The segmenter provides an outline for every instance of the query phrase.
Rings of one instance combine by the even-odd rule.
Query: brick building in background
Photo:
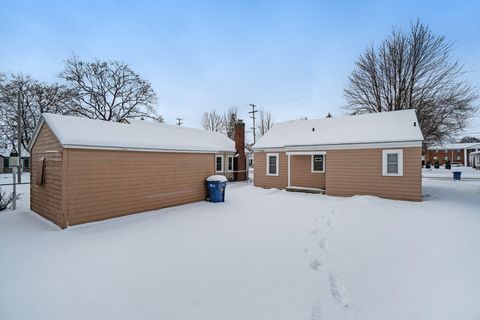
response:
[[[440,165],[445,165],[446,161],[449,161],[453,163],[459,163],[463,166],[471,166],[468,160],[470,152],[480,151],[480,143],[455,143],[451,144],[448,144],[433,146],[424,151],[424,160],[434,164],[437,159]]]

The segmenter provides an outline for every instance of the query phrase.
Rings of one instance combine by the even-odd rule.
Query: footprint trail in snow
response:
[[[330,289],[332,297],[340,304],[347,308],[349,307],[349,303],[347,293],[344,287],[342,282],[334,272],[330,271],[329,273],[329,277]]]

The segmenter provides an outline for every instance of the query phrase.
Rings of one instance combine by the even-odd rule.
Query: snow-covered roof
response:
[[[480,148],[480,143],[444,143],[446,144],[441,144],[429,147],[428,149],[431,150],[441,150],[470,149]]]
[[[130,121],[126,123],[112,122],[75,117],[43,113],[42,118],[48,125],[59,140],[63,147],[77,148],[137,150],[154,151],[206,152],[235,152],[234,142],[226,136],[219,133],[206,131],[199,129],[171,125],[149,121]],[[34,144],[32,140],[30,147]]]
[[[0,156],[4,158],[9,158],[12,151],[12,148],[2,148],[4,149],[0,149]],[[22,158],[26,157],[30,157],[30,155],[29,151],[22,147],[22,151],[21,154]]]
[[[254,146],[254,149],[280,148],[289,147],[316,146],[376,143],[401,142],[422,142],[423,138],[414,109],[400,111],[366,114],[310,120],[299,120],[280,123],[275,124]]]

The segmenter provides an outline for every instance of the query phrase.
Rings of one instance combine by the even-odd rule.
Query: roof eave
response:
[[[65,144],[61,147],[68,149],[77,149],[100,150],[125,151],[148,152],[152,152],[175,153],[210,153],[212,154],[229,152],[227,153],[234,153],[236,150],[212,150],[190,149],[179,149],[157,148],[152,148],[130,147],[106,146],[89,145],[73,144]]]
[[[424,140],[404,140],[402,141],[383,141],[371,142],[351,143],[329,144],[322,144],[300,145],[268,146],[270,147],[253,147],[254,151],[277,149],[293,150],[322,149],[330,150],[347,148],[352,149],[358,148],[377,147],[402,147],[421,146]]]

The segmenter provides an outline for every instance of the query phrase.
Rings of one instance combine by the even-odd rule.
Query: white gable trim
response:
[[[35,129],[34,133],[33,134],[32,138],[28,146],[28,150],[30,153],[32,149],[35,142],[42,127],[45,122],[45,121],[42,115],[40,121],[40,122]]]

